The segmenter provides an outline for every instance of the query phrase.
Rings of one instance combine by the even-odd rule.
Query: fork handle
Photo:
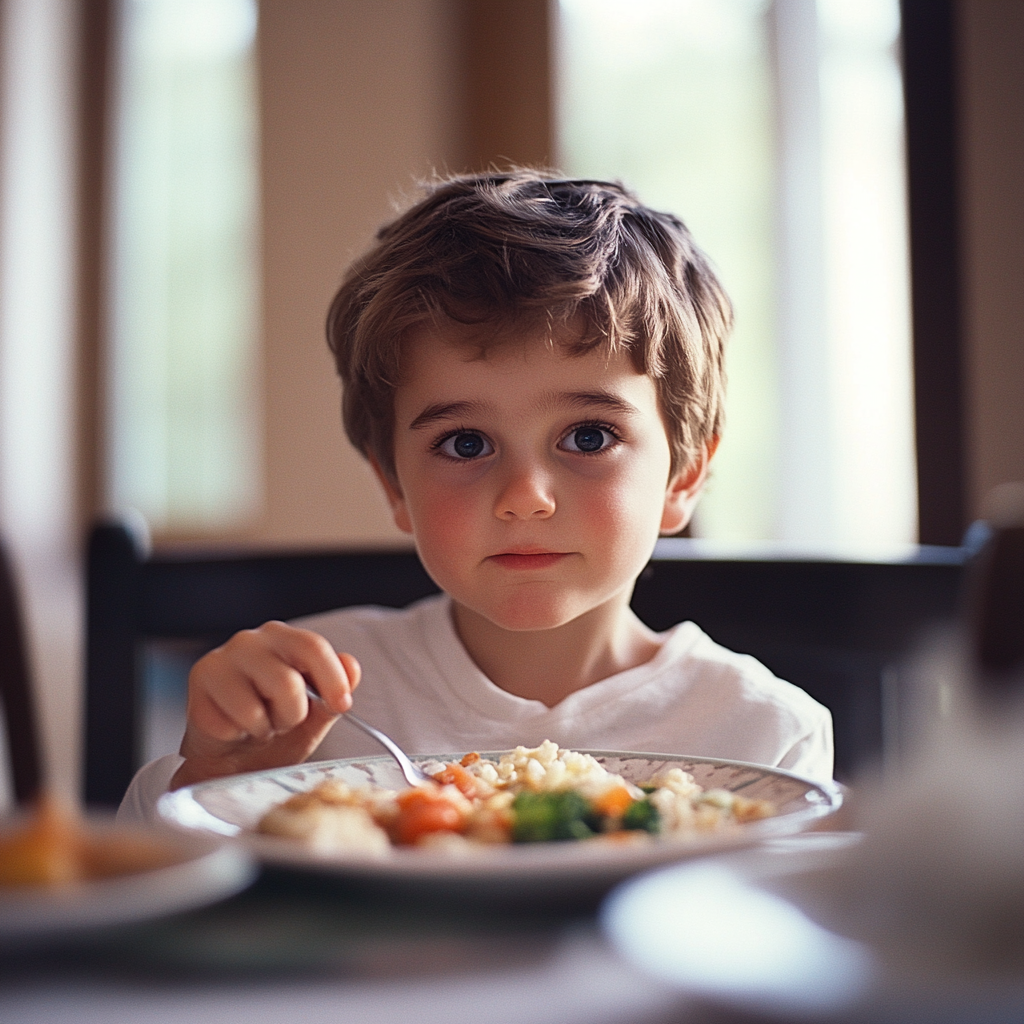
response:
[[[347,712],[342,715],[344,719],[350,722],[385,747],[398,764],[406,780],[412,787],[428,781],[432,781],[429,776],[410,760],[403,750],[388,736],[367,723],[351,712]]]

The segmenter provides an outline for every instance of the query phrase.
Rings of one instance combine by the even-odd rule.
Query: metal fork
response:
[[[350,712],[341,716],[346,720],[376,740],[387,749],[398,765],[405,779],[410,786],[418,786],[426,782],[431,782],[435,781],[410,759],[406,753],[388,736]]]
[[[385,747],[398,765],[405,779],[410,786],[418,786],[426,782],[435,782],[432,778],[420,769],[397,744],[387,735],[361,719],[350,711],[343,714],[342,718],[351,723]],[[307,684],[306,689],[308,695],[317,700],[323,700],[318,692]]]

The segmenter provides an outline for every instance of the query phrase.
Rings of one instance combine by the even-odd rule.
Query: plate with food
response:
[[[766,837],[795,834],[838,809],[843,797],[839,786],[811,781],[780,769],[720,759],[622,751],[569,751],[548,740],[534,748],[414,758],[434,781],[410,788],[389,756],[367,757],[310,763],[205,782],[164,795],[157,806],[163,819],[178,826],[236,838],[265,862],[356,876],[442,882],[505,879],[513,882],[567,879],[606,885],[649,866],[755,843]]]
[[[211,903],[240,891],[254,879],[257,867],[244,848],[211,834],[189,834],[167,828],[127,828],[116,826],[112,817],[82,816],[52,798],[44,798],[30,811],[0,822],[0,945],[111,925],[128,923],[186,910]]]

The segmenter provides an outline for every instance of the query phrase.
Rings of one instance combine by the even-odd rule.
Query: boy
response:
[[[619,185],[514,171],[448,179],[378,234],[377,244],[351,268],[328,313],[328,338],[343,384],[343,416],[349,438],[371,463],[400,528],[412,535],[422,562],[444,593],[405,610],[351,609],[241,633],[197,662],[189,678],[188,725],[179,756],[143,768],[126,797],[125,809],[144,814],[162,790],[232,773],[324,758],[379,753],[374,743],[336,717],[350,708],[357,684],[359,713],[414,754],[499,749],[551,739],[563,746],[687,753],[766,763],[827,779],[832,769],[831,719],[827,710],[753,660],[718,647],[691,622],[655,635],[628,608],[632,589],[659,536],[685,527],[702,490],[723,422],[724,344],[731,326],[731,304],[682,222],[648,209]]]

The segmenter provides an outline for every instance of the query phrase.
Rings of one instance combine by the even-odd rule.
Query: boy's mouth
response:
[[[542,569],[552,566],[568,555],[563,552],[519,552],[511,551],[490,556],[489,560],[507,569]]]

